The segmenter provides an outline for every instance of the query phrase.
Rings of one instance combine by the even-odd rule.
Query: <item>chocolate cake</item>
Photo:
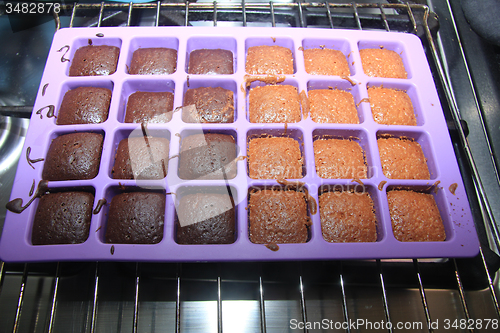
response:
[[[358,142],[346,139],[320,139],[313,142],[316,170],[318,176],[322,178],[337,179],[362,179],[367,178],[367,168],[364,157],[364,152]]]
[[[294,86],[286,85],[268,85],[264,86],[258,86],[250,90],[249,95],[249,120],[253,123],[293,123],[301,121],[301,112],[298,92]]]
[[[182,139],[179,158],[179,177],[183,179],[231,179],[235,177],[237,172],[236,162],[237,146],[234,137],[226,134],[208,133],[204,134],[197,134],[188,136]]]
[[[158,75],[171,74],[175,72],[177,64],[177,50],[169,48],[140,48],[134,51],[130,65],[129,74],[138,75]]]
[[[35,215],[33,224],[31,241],[33,245],[68,244],[76,244],[85,242],[88,238],[92,214],[94,195],[88,192],[71,191],[65,192],[56,192],[43,195],[39,200]]]
[[[128,99],[124,123],[164,123],[169,122],[172,118],[174,99],[173,93],[169,92],[143,92],[139,91],[130,95]]]
[[[427,162],[419,143],[413,140],[404,138],[380,138],[377,140],[380,156],[380,158],[384,175],[388,178],[395,179],[430,179],[430,174],[427,166]]]
[[[403,242],[442,241],[446,240],[446,235],[443,223],[437,205],[433,196],[429,194],[405,190],[392,190],[387,193],[387,197],[392,224],[393,233],[396,239]]]
[[[163,238],[163,234],[165,211],[165,204],[166,198],[164,194],[153,192],[131,192],[118,194],[112,198],[109,209],[105,237],[105,243],[124,244],[155,244],[160,242]]]
[[[311,224],[307,213],[307,206],[305,194],[301,192],[277,190],[260,190],[255,192],[251,192],[248,206],[249,214],[249,235],[251,242],[259,244],[268,244],[272,243],[276,244],[287,243],[305,243],[308,238],[308,228]]]
[[[401,56],[394,51],[385,49],[375,48],[377,49],[364,49],[360,50],[360,55],[364,72],[367,76],[375,77],[394,78],[407,79],[407,74]]]
[[[369,99],[373,117],[376,122],[380,124],[393,125],[409,125],[413,126],[417,125],[412,102],[406,92],[400,90],[378,87],[370,87],[368,90]]]
[[[303,50],[304,58],[304,63],[306,72],[313,75],[348,76],[351,74],[346,57],[341,51],[325,48],[312,48]]]
[[[248,48],[246,58],[245,72],[249,74],[266,74],[270,75],[285,74],[293,74],[294,72],[292,51],[288,48],[275,45],[269,46],[263,45],[261,46],[253,46]]]
[[[97,176],[99,169],[103,140],[103,134],[84,132],[77,132],[68,134],[61,135],[52,140],[44,162],[42,177],[45,180],[59,181],[66,180],[76,180],[91,179]]]
[[[234,120],[234,100],[232,91],[219,87],[200,87],[202,88],[188,89],[186,92],[184,98],[184,106],[182,110],[182,121],[190,123],[232,123]]]
[[[111,90],[106,88],[92,87],[79,87],[68,91],[64,95],[56,121],[57,125],[84,124],[95,124],[104,122],[108,117],[108,113],[111,100]]]
[[[359,124],[359,120],[357,111],[353,96],[351,93],[341,90],[320,89],[316,90],[310,90],[308,93],[311,119],[317,123],[338,123]]]
[[[116,151],[115,162],[112,171],[112,179],[160,179],[166,177],[168,171],[169,151],[169,139],[158,137],[135,137],[121,140]]]
[[[233,54],[230,50],[220,49],[198,49],[191,52],[189,56],[188,74],[209,74],[213,75],[230,74],[234,74],[233,61]]]
[[[176,241],[180,244],[229,244],[234,242],[235,238],[235,211],[233,199],[228,194],[206,193],[196,193],[182,196],[177,207],[177,232]]]
[[[69,71],[69,76],[94,76],[109,75],[116,72],[120,49],[114,46],[102,45],[97,46],[91,45],[84,46],[77,49],[73,57]]]
[[[298,141],[292,138],[282,137],[266,137],[262,138],[255,138],[250,140],[247,153],[249,177],[255,179],[293,179],[302,178],[303,160]]]
[[[374,204],[368,192],[352,192],[344,191],[342,192],[328,192],[324,193],[319,196],[319,205],[322,233],[324,239],[329,242],[375,242],[377,239],[377,232],[376,228],[377,222],[374,210]]]

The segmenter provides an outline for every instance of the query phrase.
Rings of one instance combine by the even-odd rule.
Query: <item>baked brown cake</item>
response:
[[[88,238],[92,214],[94,195],[88,192],[73,191],[44,194],[39,200],[33,224],[31,241],[33,245],[66,244],[76,244],[85,242]]]
[[[169,48],[140,48],[134,51],[130,65],[129,74],[150,75],[158,75],[171,74],[175,72],[177,64],[177,50]]]
[[[294,86],[286,85],[268,85],[264,86],[258,86],[250,90],[249,95],[249,120],[253,123],[293,123],[301,121],[301,112],[298,92]]]
[[[367,168],[364,157],[364,152],[358,142],[346,139],[320,139],[313,142],[316,170],[318,176],[322,178],[337,179],[351,179],[349,178],[363,179],[367,178]]]
[[[249,235],[251,242],[259,244],[304,243],[308,240],[308,228],[311,224],[307,213],[307,206],[305,194],[301,192],[276,190],[262,190],[251,193],[248,206],[249,214]]]
[[[118,146],[115,157],[115,162],[112,171],[112,178],[117,179],[160,179],[166,177],[168,171],[169,151],[169,139],[158,137],[135,137],[121,140]]]
[[[359,124],[359,120],[357,111],[353,96],[351,93],[341,90],[320,89],[316,90],[310,90],[308,94],[310,109],[310,113],[312,120],[318,123],[338,123]]]
[[[82,124],[94,124],[104,122],[108,117],[108,113],[111,100],[111,90],[106,88],[90,87],[80,87],[67,91],[64,96],[56,120],[57,125]]]
[[[83,132],[79,132],[61,135],[57,137],[51,142],[44,164],[42,175],[43,180],[51,180],[55,181],[70,180],[91,179],[97,176],[99,169],[103,140],[103,135],[95,133]]]
[[[427,166],[427,162],[419,143],[410,139],[400,138],[379,138],[377,142],[379,150],[382,167],[384,175],[388,178],[395,179],[430,179],[430,174]]]
[[[172,93],[168,92],[143,92],[139,91],[130,95],[128,99],[125,117],[125,123],[165,123],[171,120],[173,111],[174,97]]]
[[[116,72],[120,49],[114,46],[102,45],[97,46],[91,45],[84,46],[77,49],[73,57],[69,71],[69,76],[94,76],[109,75]]]
[[[234,74],[233,63],[233,54],[230,50],[218,49],[198,49],[191,52],[189,56],[188,74]]]
[[[304,63],[306,72],[313,75],[325,75],[346,76],[350,76],[350,71],[346,57],[341,51],[325,48],[312,48],[303,50],[304,58]]]
[[[271,75],[282,74],[294,74],[293,61],[293,55],[290,49],[280,46],[275,45],[271,46],[261,45],[263,46],[253,46],[248,48],[246,58],[245,72],[249,74],[267,74]]]
[[[234,100],[232,91],[219,87],[200,87],[202,88],[188,89],[186,92],[184,98],[184,106],[182,110],[182,121],[190,123],[230,123],[234,121]]]
[[[303,161],[298,141],[292,138],[282,137],[266,137],[264,138],[255,138],[250,140],[247,154],[249,177],[255,179],[295,179],[303,177],[302,173]]]
[[[151,192],[132,192],[118,194],[112,198],[109,209],[105,237],[106,243],[123,244],[154,244],[158,243],[162,240],[163,235],[165,208],[165,195],[161,193]]]
[[[377,232],[376,228],[377,222],[374,210],[373,202],[368,192],[359,193],[343,191],[344,192],[328,192],[324,193],[319,196],[319,204],[321,224],[323,238],[329,242],[375,242],[377,239]]]
[[[225,134],[209,133],[205,134],[197,134],[188,136],[182,139],[179,157],[179,177],[183,179],[231,179],[235,177],[237,172],[236,163],[237,146],[233,136]]]
[[[391,218],[393,232],[396,239],[403,242],[422,241],[444,241],[446,237],[444,226],[436,203],[433,196],[429,194],[405,190],[392,190],[387,193],[387,196]]]
[[[373,117],[376,122],[380,124],[393,125],[409,125],[413,126],[417,125],[412,102],[406,92],[400,90],[378,87],[370,87],[368,90],[369,99]]]
[[[234,242],[235,238],[235,214],[234,203],[228,194],[205,193],[185,194],[179,201],[177,208],[177,234],[176,241],[180,244],[229,244]]]
[[[394,51],[385,49],[375,48],[377,49],[364,49],[360,50],[360,55],[364,72],[367,76],[375,77],[394,78],[407,79],[407,74],[401,56]]]

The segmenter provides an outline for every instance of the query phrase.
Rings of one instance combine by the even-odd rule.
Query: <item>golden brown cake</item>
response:
[[[409,125],[413,126],[417,125],[413,107],[411,99],[406,92],[400,90],[378,87],[370,87],[368,90],[369,99],[373,117],[376,122],[380,124],[393,125]]]
[[[325,75],[346,76],[350,76],[350,71],[346,57],[341,51],[324,48],[303,49],[305,68],[306,72],[313,75]]]
[[[129,73],[135,75],[158,75],[171,74],[175,72],[177,64],[177,50],[169,48],[140,48],[135,50],[132,57]]]
[[[263,46],[257,46],[249,47],[247,53],[245,71],[249,74],[268,74],[272,75],[281,74],[293,74],[294,70],[293,65],[293,55],[290,49],[280,46],[275,45],[271,46],[261,45]]]
[[[249,143],[247,155],[248,163],[249,177],[255,179],[293,179],[302,178],[302,172],[303,160],[298,142],[292,138],[280,137],[268,137],[264,138],[254,138]]]
[[[407,79],[407,74],[401,56],[394,51],[390,50],[377,48],[378,49],[364,49],[360,50],[360,55],[364,72],[367,76],[375,77],[394,78]]]
[[[338,123],[359,124],[359,120],[357,111],[353,96],[351,93],[341,90],[320,89],[316,90],[310,90],[308,93],[310,109],[310,113],[312,120],[318,123]]]
[[[249,120],[253,123],[293,123],[301,121],[301,112],[298,92],[294,86],[286,85],[268,85],[264,86],[258,86],[250,90],[249,95]]]
[[[350,192],[344,191],[342,192],[328,192],[324,193],[319,196],[319,205],[322,233],[325,240],[329,242],[375,242],[377,239],[377,232],[376,228],[377,222],[374,210],[374,204],[368,192]]]
[[[249,235],[251,242],[260,244],[301,243],[306,243],[308,236],[308,228],[311,224],[307,214],[307,206],[305,194],[301,192],[276,190],[261,190],[250,194],[249,205]]]
[[[413,140],[404,138],[380,138],[377,140],[382,167],[384,175],[388,178],[395,179],[430,179],[430,174],[427,166],[427,162],[419,143]]]
[[[391,217],[393,233],[396,239],[403,242],[422,241],[444,241],[446,237],[444,226],[436,203],[434,197],[430,194],[404,190],[392,190],[387,193],[388,204]]]
[[[367,178],[367,168],[364,157],[364,152],[358,142],[346,139],[319,139],[314,142],[314,151],[316,170],[317,174],[322,178],[335,179],[351,179],[349,178],[363,179]]]
[[[139,91],[130,95],[127,104],[125,119],[125,123],[165,123],[170,121],[172,117],[174,95],[170,92],[143,92]]]

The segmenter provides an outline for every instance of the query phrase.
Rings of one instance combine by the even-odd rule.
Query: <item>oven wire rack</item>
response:
[[[136,332],[140,331],[140,311],[144,286],[151,278],[168,282],[173,292],[169,300],[173,307],[171,325],[173,332],[192,331],[182,313],[191,311],[185,306],[186,288],[196,282],[208,283],[213,287],[212,304],[215,309],[212,331],[228,331],[223,309],[227,294],[226,289],[230,284],[250,285],[254,291],[253,303],[257,317],[252,328],[244,331],[270,332],[276,329],[275,320],[269,313],[275,310],[267,296],[279,281],[291,282],[292,299],[296,301],[297,322],[308,322],[315,318],[307,304],[316,301],[325,284],[339,289],[338,300],[342,309],[338,319],[343,322],[358,321],[360,312],[353,299],[354,289],[362,287],[364,283],[378,290],[382,310],[381,319],[392,323],[397,317],[390,299],[394,289],[406,287],[418,294],[422,305],[419,311],[426,323],[420,330],[432,332],[434,320],[429,302],[429,294],[441,289],[454,294],[451,300],[458,300],[455,316],[469,323],[481,317],[469,303],[477,304],[477,298],[490,298],[487,313],[500,320],[500,309],[497,285],[498,275],[488,267],[486,249],[480,248],[480,254],[473,261],[473,267],[479,270],[480,281],[471,283],[469,278],[463,279],[461,274],[470,268],[471,260],[449,258],[426,260],[422,259],[324,262],[310,262],[282,263],[291,277],[284,278],[265,273],[276,268],[270,263],[170,264],[125,263],[119,270],[134,284],[130,305],[132,318],[121,318],[129,324],[119,326],[120,330]],[[172,3],[159,1],[150,3],[78,3],[62,6],[61,15],[70,14],[69,27],[77,26],[82,19],[85,26],[132,26],[139,11],[154,11],[152,26],[210,24],[215,26],[229,23],[242,26],[263,25],[273,27],[277,26],[392,30],[418,34],[424,42],[452,116],[453,124],[471,171],[472,182],[480,203],[479,207],[489,223],[485,227],[491,232],[494,245],[500,250],[500,237],[461,123],[458,107],[431,27],[437,20],[427,5],[414,4],[356,3],[254,2],[199,2]],[[24,331],[28,325],[30,331],[53,332],[57,330],[56,320],[62,295],[60,284],[71,275],[72,263],[28,264],[8,264],[0,261],[0,301],[5,294],[18,295],[12,322],[12,332]],[[90,296],[83,309],[81,332],[98,332],[99,302],[103,292],[102,280],[116,275],[108,271],[121,263],[83,263],[88,276]],[[34,310],[30,304],[30,312],[36,312],[36,320],[29,318],[30,325],[23,324],[27,294],[28,280],[46,277],[52,282],[50,290],[45,297],[38,295],[37,301],[47,303]],[[243,264],[258,272],[247,278],[227,276],[232,266],[241,268]],[[334,275],[314,278],[308,269],[313,264],[313,273],[321,267]],[[394,278],[403,270],[413,281],[410,287]],[[19,286],[18,292],[6,289],[6,281],[13,278]],[[358,271],[373,277],[367,284],[361,277],[352,278]],[[56,30],[61,28],[61,16],[54,14]],[[437,267],[442,280],[434,281],[431,277]],[[203,267],[200,274],[193,277],[190,273],[195,267]],[[32,112],[30,107],[18,107],[14,112]],[[475,325],[462,330],[472,332],[481,330]],[[119,309],[119,317],[126,317],[124,308]],[[341,328],[347,332],[356,331],[347,326]],[[443,275],[450,284],[442,285]],[[386,331],[393,332],[396,327],[386,327]],[[45,318],[38,318],[41,311]],[[1,332],[11,331],[4,327]],[[302,331],[309,332],[305,326]]]

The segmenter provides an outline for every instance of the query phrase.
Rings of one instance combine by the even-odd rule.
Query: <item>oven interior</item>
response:
[[[404,323],[406,327],[383,327],[387,331],[442,331],[446,321],[457,322],[456,331],[494,332],[494,325],[485,326],[485,320],[500,320],[498,267],[500,208],[498,166],[500,135],[500,48],[490,44],[470,29],[458,0],[424,2],[379,1],[354,3],[285,1],[198,2],[101,3],[81,2],[77,4],[65,2],[59,15],[52,17],[37,16],[30,20],[6,15],[4,6],[0,7],[0,34],[5,42],[0,59],[0,231],[5,217],[5,204],[8,200],[34,101],[54,30],[63,27],[124,26],[243,26],[336,28],[396,31],[417,34],[422,40],[440,96],[481,243],[480,254],[474,258],[451,258],[390,260],[197,263],[140,263],[100,262],[0,263],[0,332],[288,332],[374,331],[369,325],[343,326],[339,324],[352,321]],[[311,328],[299,326],[301,322],[322,323]],[[475,325],[459,325],[464,321]],[[481,327],[476,322],[483,320]]]

